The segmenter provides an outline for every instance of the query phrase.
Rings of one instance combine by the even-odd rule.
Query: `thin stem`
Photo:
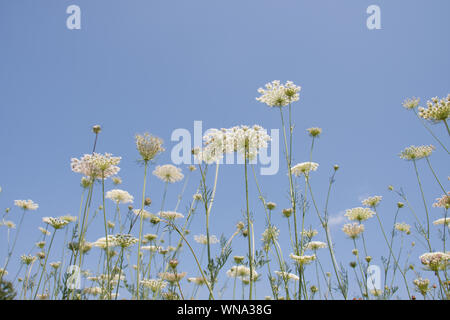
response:
[[[140,222],[139,233],[138,248],[137,263],[136,284],[136,299],[139,300],[140,298],[139,294],[140,284],[140,272],[141,252],[142,236],[143,224],[144,216],[143,211],[145,204],[145,199],[146,185],[147,177],[148,161],[144,161],[144,179],[142,193],[142,203],[140,213]]]

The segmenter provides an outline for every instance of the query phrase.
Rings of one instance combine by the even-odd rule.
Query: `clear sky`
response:
[[[448,190],[448,158],[411,112],[402,108],[402,100],[414,96],[420,97],[422,105],[433,96],[444,97],[449,93],[450,49],[450,1],[372,0],[247,1],[173,0],[156,1],[80,0],[0,0],[0,187],[0,208],[13,207],[8,219],[18,222],[20,211],[12,206],[15,199],[32,199],[40,205],[38,211],[28,213],[16,251],[17,256],[30,250],[39,236],[37,228],[43,216],[77,215],[81,193],[80,176],[70,170],[70,159],[91,152],[93,140],[92,125],[102,125],[97,152],[109,152],[122,157],[120,176],[124,181],[121,187],[135,196],[137,207],[142,186],[143,168],[135,163],[138,158],[133,135],[147,131],[164,139],[166,151],[156,164],[170,163],[170,150],[176,143],[169,140],[174,129],[185,128],[192,132],[195,119],[203,122],[203,129],[258,124],[270,130],[280,128],[279,112],[256,101],[258,88],[273,80],[290,80],[301,86],[300,101],[293,105],[294,135],[294,163],[308,161],[310,141],[305,129],[316,125],[324,130],[315,145],[313,160],[321,165],[312,177],[312,186],[322,209],[333,164],[340,165],[329,206],[330,215],[336,217],[332,232],[339,260],[346,267],[351,259],[352,244],[340,230],[344,220],[339,218],[346,209],[360,206],[361,199],[373,195],[384,196],[379,211],[386,226],[391,224],[398,199],[386,186],[403,187],[421,217],[425,218],[413,165],[398,158],[399,151],[410,145],[433,144],[438,147],[430,160]],[[230,236],[245,207],[243,165],[229,165],[220,167],[217,195],[212,212],[212,234]],[[286,167],[280,152],[280,172],[276,175],[258,177],[264,194],[279,206],[273,221],[284,231],[287,225],[278,212],[289,206]],[[381,265],[380,256],[388,253],[376,221],[366,223],[368,248],[376,263]],[[424,162],[419,164],[429,208],[442,192]],[[257,241],[264,229],[264,214],[252,179],[250,207],[254,214]],[[81,7],[81,30],[68,30],[66,8],[73,3]],[[368,30],[366,8],[373,3],[381,7],[381,30]],[[151,176],[148,195],[155,201],[150,211],[158,211],[164,183]],[[199,175],[198,171],[191,176],[181,208],[186,206],[197,186]],[[97,217],[87,239],[93,241],[102,236],[102,220]],[[190,235],[204,233],[204,213],[200,209]],[[167,206],[173,206],[183,183],[169,186]],[[233,255],[246,255],[246,240],[241,238],[234,243]],[[187,253],[182,264],[191,277],[196,275],[194,261]],[[265,277],[257,286],[259,299],[270,294]],[[1,227],[0,258],[6,255],[6,228]],[[426,250],[418,242],[410,260],[419,265],[418,256]],[[320,229],[314,211],[309,210],[307,224]],[[447,144],[448,137],[442,124],[432,128]],[[411,213],[405,208],[398,219],[414,224]],[[286,259],[289,253],[287,233],[283,232],[281,238]],[[429,211],[433,220],[442,217],[442,211],[434,208]],[[325,251],[322,255],[327,271],[332,269]],[[100,189],[96,189],[95,206],[100,205]],[[16,256],[9,268],[17,268],[20,264]],[[358,295],[357,288],[351,288],[349,296]],[[232,288],[229,282],[225,297],[229,297]],[[98,256],[93,250],[88,257],[93,260]],[[324,233],[320,232],[317,240],[325,241]]]

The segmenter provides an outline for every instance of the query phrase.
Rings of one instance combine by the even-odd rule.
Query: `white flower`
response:
[[[358,207],[357,208],[347,209],[346,212],[345,216],[350,220],[356,220],[360,222],[368,219],[375,215],[375,212],[368,208]]]
[[[432,98],[431,101],[427,101],[427,109],[420,107],[418,108],[419,116],[424,119],[429,120],[436,123],[436,122],[445,121],[450,117],[450,94],[445,98],[439,99],[436,97]]]
[[[285,85],[281,84],[279,80],[275,80],[265,85],[265,89],[259,87],[258,92],[262,95],[256,98],[256,100],[266,104],[270,107],[280,107],[285,106],[291,103],[299,100],[299,92],[301,89],[301,87],[297,86],[291,81],[287,81]]]
[[[352,224],[345,224],[342,229],[344,233],[348,236],[353,239],[355,239],[363,232],[364,232],[364,224],[354,223]]]
[[[406,148],[401,152],[399,156],[401,159],[408,160],[417,160],[430,156],[433,151],[436,148],[432,145],[428,145],[416,146],[412,145],[412,146]]]
[[[310,263],[316,259],[316,255],[315,254],[311,255],[295,255],[291,253],[290,256],[290,258],[296,262],[301,265],[305,265]]]
[[[382,198],[382,196],[374,196],[363,200],[362,203],[364,205],[370,207],[375,207],[381,202]]]
[[[181,169],[174,166],[170,164],[165,164],[167,165],[157,166],[153,172],[154,175],[158,177],[161,181],[172,183],[177,182],[183,179],[184,175],[181,173]]]
[[[160,213],[159,211],[159,216],[162,218],[169,220],[174,220],[180,218],[184,218],[184,215],[180,213],[172,211],[161,211]]]
[[[31,200],[15,200],[14,203],[17,206],[23,209],[24,210],[35,210],[39,207],[37,203],[35,203]]]
[[[291,168],[291,173],[298,177],[299,176],[302,174],[307,175],[308,175],[310,171],[316,171],[319,166],[319,164],[314,162],[304,162],[296,165]]]
[[[114,201],[118,203],[133,203],[134,197],[131,195],[126,191],[119,189],[114,189],[107,192],[105,197]]]
[[[153,159],[160,153],[164,151],[164,149],[162,146],[163,140],[157,137],[151,135],[147,133],[145,133],[142,135],[137,134],[135,137],[136,145],[137,149],[141,156],[143,161],[147,162]]]
[[[135,215],[140,216],[142,215],[144,219],[149,219],[154,215],[144,209],[134,209],[132,210]]]
[[[407,234],[410,234],[410,227],[411,229],[410,225],[409,225],[405,223],[396,223],[394,226],[395,229],[401,232],[403,232]]]
[[[62,228],[70,222],[68,221],[60,218],[46,217],[45,217],[41,219],[43,222],[48,224],[52,226],[55,229],[60,229]]]
[[[232,278],[237,277],[242,278],[240,279],[245,279],[250,277],[250,268],[247,267],[243,265],[236,265],[238,266],[233,266],[226,272],[227,276]],[[253,273],[252,278],[254,279],[258,277],[258,273],[253,269]]]
[[[91,154],[85,154],[81,159],[73,158],[71,160],[71,165],[72,171],[82,174],[93,179],[102,179],[102,177],[105,179],[118,173],[120,169],[117,165],[120,163],[121,157],[113,157],[110,153],[105,153],[104,155],[96,153]]]
[[[444,253],[442,252],[429,252],[431,253],[426,253],[420,256],[419,258],[422,264],[428,269],[434,271],[444,270],[449,266],[450,254],[449,252]]]
[[[317,241],[310,241],[305,245],[305,249],[307,250],[311,250],[315,251],[322,248],[326,248],[327,246],[327,244],[323,242]]]
[[[167,286],[167,282],[160,279],[144,279],[140,280],[140,282],[143,286],[148,288],[154,293],[163,289]]]
[[[206,245],[208,240],[207,236],[202,234],[203,235],[195,235],[194,238],[195,241],[200,244]],[[215,235],[210,235],[209,240],[210,244],[215,244],[219,242],[219,241]]]
[[[441,218],[439,219],[434,221],[433,224],[436,225],[444,225],[444,224],[448,226],[450,226],[450,218]]]

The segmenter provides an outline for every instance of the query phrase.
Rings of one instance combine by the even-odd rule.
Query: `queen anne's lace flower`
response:
[[[443,195],[441,198],[437,198],[435,203],[433,203],[433,207],[439,207],[443,208],[448,209],[450,208],[450,192],[448,192],[447,195]]]
[[[112,242],[118,246],[123,248],[127,248],[133,245],[138,242],[138,239],[129,234],[117,234],[113,236],[112,237]]]
[[[119,189],[115,189],[108,191],[106,194],[106,198],[110,199],[115,202],[118,203],[133,203],[134,197],[131,195],[126,191]]]
[[[411,160],[417,160],[430,156],[433,151],[436,148],[432,145],[428,145],[416,146],[413,145],[404,149],[400,154],[399,157],[402,159],[410,161]]]
[[[395,229],[401,232],[403,232],[407,234],[410,234],[411,231],[410,230],[411,226],[405,223],[396,223],[394,226]]]
[[[163,289],[167,286],[168,283],[167,282],[160,279],[143,279],[139,281],[144,287],[148,288],[154,293]]]
[[[311,137],[316,137],[320,135],[322,131],[322,128],[316,127],[313,127],[306,129]]]
[[[141,156],[143,161],[147,162],[155,158],[157,155],[166,150],[162,146],[163,140],[157,137],[151,135],[147,133],[142,134],[144,135],[137,134],[135,137],[136,145],[137,149]]]
[[[413,109],[419,105],[420,99],[418,98],[412,97],[414,98],[406,99],[402,104],[404,108],[409,109]]]
[[[24,263],[26,265],[30,265],[32,263],[37,259],[37,257],[32,255],[22,255],[20,258],[23,264]]]
[[[345,224],[342,229],[343,232],[348,236],[353,239],[356,239],[360,234],[364,232],[364,224],[354,223],[352,224]]]
[[[315,254],[311,255],[295,255],[291,253],[290,256],[290,258],[300,265],[306,265],[310,263],[316,259],[316,255]]]
[[[439,99],[438,97],[432,98],[431,101],[427,101],[427,109],[420,107],[418,108],[419,116],[424,119],[429,120],[433,122],[437,122],[444,121],[448,119],[450,115],[450,93],[446,98]]]
[[[426,253],[420,256],[419,258],[422,264],[428,269],[434,271],[444,270],[449,266],[450,254],[449,252],[444,253],[442,252],[429,252],[431,253]]]
[[[262,239],[263,243],[268,244],[275,242],[278,238],[280,233],[280,230],[276,227],[272,225],[272,226],[267,227],[265,231],[264,231],[262,235]]]
[[[327,246],[327,244],[323,242],[319,241],[310,241],[312,242],[308,242],[305,246],[306,251],[307,250],[311,250],[315,251],[322,248],[326,248]]]
[[[200,244],[206,245],[208,240],[207,236],[202,234],[203,235],[195,235],[194,238],[195,241]],[[211,244],[215,244],[219,242],[219,241],[215,235],[210,235],[209,239],[209,243]]]
[[[450,226],[450,218],[441,218],[439,219],[434,221],[433,224],[436,225],[444,225],[444,224],[448,226]]]
[[[357,208],[347,209],[346,212],[345,216],[350,220],[356,220],[360,222],[368,219],[375,215],[375,212],[368,208],[358,207]]]
[[[108,153],[102,154],[96,153],[91,154],[85,154],[81,159],[73,158],[71,160],[71,165],[72,171],[82,174],[92,179],[105,179],[118,173],[120,169],[117,165],[120,163],[121,157],[114,157]]]
[[[159,216],[162,218],[173,221],[174,220],[180,218],[184,218],[184,215],[180,213],[173,211],[161,211],[160,213],[159,211]]]
[[[258,92],[262,95],[256,98],[256,100],[266,104],[270,107],[280,107],[285,106],[291,103],[299,100],[299,94],[301,87],[297,86],[291,81],[287,81],[283,86],[278,79],[271,82],[265,85],[265,89],[259,87]]]
[[[291,172],[293,174],[298,177],[298,176],[302,175],[302,174],[306,176],[308,175],[310,171],[316,171],[319,166],[319,164],[314,162],[302,162],[304,163],[300,163],[292,167]]]
[[[181,173],[181,169],[174,166],[170,164],[165,164],[167,165],[157,166],[153,172],[153,174],[161,180],[165,182],[172,183],[177,182],[183,179],[184,175]]]
[[[381,202],[382,198],[382,196],[374,196],[363,200],[362,203],[363,205],[374,208],[375,207]]]
[[[169,282],[170,283],[174,283],[178,282],[183,279],[186,275],[187,274],[186,272],[178,273],[166,272],[162,272],[164,273],[159,273],[159,277],[163,280],[165,280]]]
[[[233,278],[238,277],[242,279],[249,278],[250,276],[250,268],[247,267],[243,265],[239,265],[235,266],[232,266],[226,273],[228,277]],[[254,279],[258,277],[258,273],[253,269],[253,273],[252,278]]]
[[[35,203],[31,200],[15,200],[14,203],[17,207],[21,208],[24,210],[35,210],[39,207],[37,203]]]
[[[69,221],[59,218],[49,217],[46,217],[42,218],[42,220],[43,222],[48,224],[54,228],[55,229],[60,229],[64,227],[65,225],[69,224]]]

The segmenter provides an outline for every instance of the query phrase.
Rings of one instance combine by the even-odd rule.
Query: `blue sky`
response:
[[[30,0],[4,1],[0,3],[0,130],[1,142],[0,173],[0,208],[12,207],[15,199],[32,199],[40,205],[39,210],[27,215],[15,255],[29,251],[38,237],[37,227],[43,216],[77,215],[81,192],[78,175],[70,170],[70,159],[91,152],[93,140],[92,125],[99,124],[103,127],[97,150],[122,156],[120,175],[124,182],[121,187],[134,195],[138,204],[142,185],[143,169],[135,163],[138,158],[133,135],[147,131],[164,139],[167,152],[159,158],[157,164],[170,163],[170,150],[177,143],[169,141],[172,131],[178,128],[193,130],[194,120],[202,120],[204,129],[256,123],[268,129],[280,128],[279,113],[256,101],[257,89],[272,80],[291,80],[302,87],[299,101],[293,106],[294,132],[294,163],[308,161],[310,141],[305,129],[316,125],[324,129],[315,146],[313,160],[321,165],[311,180],[316,197],[322,208],[333,164],[340,165],[329,208],[331,215],[338,215],[346,209],[359,206],[362,198],[372,195],[383,195],[380,214],[387,225],[392,221],[396,202],[400,200],[387,190],[387,186],[403,187],[418,212],[424,214],[412,165],[398,158],[398,153],[408,145],[435,144],[438,148],[430,160],[447,188],[448,161],[446,155],[411,112],[402,108],[402,100],[414,96],[421,97],[422,105],[433,96],[444,97],[449,93],[450,50],[448,14],[450,3],[444,0],[426,1],[350,1],[267,1],[180,1]],[[245,207],[243,165],[221,166],[217,195],[212,214],[212,234],[230,236]],[[288,185],[285,163],[280,159],[281,166],[279,175],[259,177],[264,194],[281,209],[290,206],[287,199]],[[387,248],[381,240],[377,224],[374,219],[367,224],[368,249],[378,262],[380,254],[387,254]],[[351,242],[340,232],[342,222],[331,229],[340,261],[346,266],[351,258]],[[424,163],[419,163],[428,205],[443,194]],[[255,217],[257,240],[264,229],[264,214],[252,180],[250,205]],[[68,30],[66,9],[71,3],[81,7],[81,30]],[[381,7],[381,30],[368,30],[366,8],[374,3]],[[156,212],[162,195],[163,184],[151,176],[148,195],[154,200]],[[198,175],[197,171],[191,179],[182,205],[183,208],[197,187]],[[200,210],[190,234],[204,233],[204,216]],[[167,203],[174,203],[183,184],[170,185]],[[91,241],[103,236],[100,218],[88,234]],[[233,254],[246,254],[245,239],[235,242]],[[186,254],[185,268],[194,276],[195,270],[192,258]],[[315,228],[319,228],[314,211],[310,210],[306,221]],[[443,126],[437,125],[432,128],[445,142],[448,138]],[[270,294],[267,285],[258,283],[258,298]],[[400,220],[413,224],[411,214],[405,209],[400,214]],[[416,265],[424,249],[418,246],[411,257]],[[18,222],[19,210],[14,207],[8,218]],[[442,217],[442,211],[431,209],[432,220]],[[274,220],[282,228],[286,228],[286,221],[279,216]],[[287,257],[288,237],[282,236]],[[0,256],[5,257],[6,247],[1,245]],[[101,204],[98,191],[95,205]],[[10,266],[19,266],[17,257]],[[317,240],[326,239],[321,231]],[[6,229],[2,228],[1,237],[5,238]]]

